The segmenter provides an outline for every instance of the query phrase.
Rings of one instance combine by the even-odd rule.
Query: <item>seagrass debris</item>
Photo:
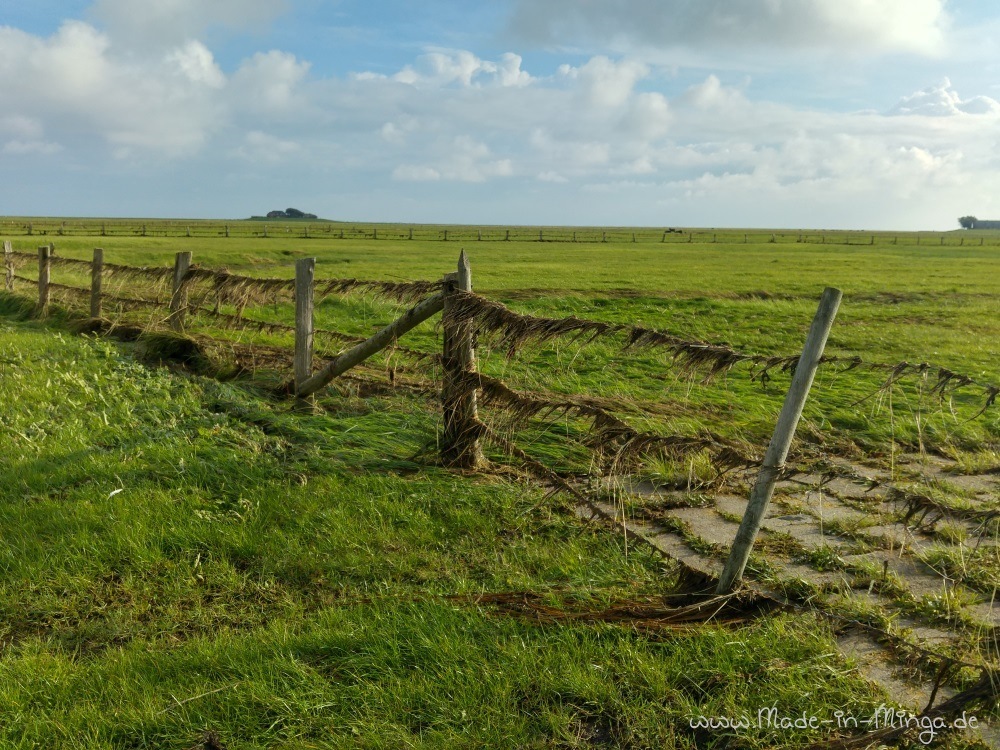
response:
[[[567,622],[584,623],[605,623],[626,625],[642,631],[675,630],[686,631],[697,625],[713,624],[718,625],[745,624],[767,611],[773,610],[773,603],[750,595],[745,592],[700,600],[680,606],[666,606],[662,597],[613,602],[608,606],[599,608],[575,606],[556,606],[546,603],[543,595],[531,592],[512,592],[447,597],[451,600],[495,608],[508,615],[539,625]]]
[[[970,709],[980,707],[988,710],[995,709],[1000,691],[1000,675],[997,671],[983,668],[980,673],[980,678],[975,684],[936,706],[926,709],[912,721],[886,721],[889,725],[875,731],[865,732],[844,739],[828,739],[809,747],[815,750],[863,750],[868,748],[895,745],[906,738],[916,739],[923,746],[938,745],[950,728],[946,729],[955,720],[966,715]],[[929,733],[927,727],[933,727],[936,719],[941,720],[945,726]]]
[[[885,371],[889,373],[882,385],[871,394],[858,401],[855,405],[861,403],[889,390],[900,380],[909,375],[915,375],[923,378],[932,373],[936,374],[936,379],[929,389],[930,394],[944,397],[963,387],[972,386],[982,390],[985,396],[985,401],[979,412],[969,419],[975,419],[996,403],[997,398],[1000,393],[1000,387],[954,371],[950,369],[924,362],[920,363],[912,363],[905,361],[894,364],[867,362],[858,356],[850,357],[833,357],[822,358],[821,363],[845,364],[844,372],[860,367],[872,371]]]
[[[895,487],[890,487],[886,497],[887,501],[902,505],[905,509],[905,514],[902,520],[903,525],[912,523],[917,527],[933,528],[940,520],[957,519],[978,522],[982,525],[984,534],[990,522],[1000,518],[1000,510],[990,509],[952,506],[920,493],[916,493]]]
[[[568,398],[562,401],[514,391],[499,379],[478,373],[465,373],[457,384],[460,389],[478,389],[483,405],[495,405],[507,410],[518,420],[538,417],[544,419],[557,415],[571,414],[591,421],[591,435],[585,443],[605,458],[610,468],[633,462],[638,458],[653,455],[669,459],[680,459],[709,450],[713,464],[720,472],[757,465],[758,460],[750,454],[747,446],[711,433],[700,436],[665,436],[637,430],[622,419],[602,408]]]
[[[751,364],[751,378],[766,383],[774,370],[793,373],[800,355],[768,355],[740,352],[726,345],[705,343],[642,327],[608,323],[570,316],[566,318],[546,318],[514,312],[501,303],[474,293],[458,292],[454,304],[455,315],[475,318],[477,336],[490,339],[513,356],[528,343],[545,343],[556,338],[567,337],[572,341],[587,344],[606,336],[624,336],[623,349],[646,348],[662,348],[668,350],[683,371],[704,370],[708,381],[742,363]],[[866,361],[860,357],[824,356],[819,363],[846,365],[844,372],[858,368],[889,371],[889,376],[879,390],[886,389],[906,375],[923,375],[932,371],[937,371],[937,380],[929,392],[942,395],[964,386],[976,386],[984,391],[986,399],[980,414],[996,402],[1000,388],[943,367],[905,362],[893,364]]]
[[[223,303],[244,307],[275,303],[282,300],[289,301],[293,298],[295,284],[294,279],[266,278],[250,277],[230,273],[224,270],[215,270],[191,267],[185,276],[184,284],[191,293],[201,293]],[[317,302],[335,294],[341,295],[358,291],[374,294],[406,304],[416,302],[441,288],[441,283],[425,281],[389,282],[352,279],[317,279],[314,283],[314,292]]]
[[[820,479],[816,489],[821,489],[831,480],[837,478],[846,479],[864,487],[867,493],[880,488],[887,490],[883,501],[904,507],[903,525],[912,523],[917,527],[932,527],[940,520],[951,519],[973,521],[984,525],[1000,518],[1000,509],[955,506],[942,502],[927,495],[897,486],[890,480],[883,481],[856,471],[824,454],[817,463],[809,465],[787,466],[781,475],[781,479],[793,479],[797,475],[819,474]]]

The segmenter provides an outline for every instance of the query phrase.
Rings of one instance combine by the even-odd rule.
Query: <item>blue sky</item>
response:
[[[393,2],[280,0],[6,0],[0,14],[0,215],[241,217],[289,206],[348,221],[912,229],[949,229],[961,214],[1000,219],[1000,8],[985,0],[532,0]]]

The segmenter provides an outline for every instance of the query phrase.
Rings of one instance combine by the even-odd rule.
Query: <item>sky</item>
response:
[[[0,7],[0,215],[201,218],[242,218],[288,207],[352,222],[937,230],[956,229],[958,216],[1000,219],[1000,5],[990,0],[424,0],[6,0]]]

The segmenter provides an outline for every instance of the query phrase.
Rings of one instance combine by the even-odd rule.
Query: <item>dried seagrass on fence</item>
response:
[[[526,453],[508,434],[531,419],[546,423],[558,416],[584,420],[587,428],[564,434],[591,455],[590,473],[610,475],[634,472],[652,459],[683,462],[705,457],[720,477],[736,469],[742,476],[761,461],[756,447],[705,430],[692,434],[663,434],[635,427],[616,413],[621,405],[600,405],[586,397],[519,392],[497,378],[479,373],[476,364],[476,342],[495,345],[511,357],[527,346],[563,339],[585,346],[599,340],[617,342],[622,351],[661,350],[681,373],[700,373],[705,383],[740,366],[751,379],[765,383],[777,373],[792,373],[794,390],[805,355],[764,355],[646,327],[572,317],[550,318],[522,314],[472,291],[467,256],[462,252],[457,272],[436,281],[390,282],[349,279],[314,279],[315,259],[299,260],[295,279],[257,278],[194,265],[190,253],[179,253],[173,268],[142,268],[105,263],[102,251],[96,249],[93,261],[52,256],[49,247],[39,248],[37,280],[21,275],[36,257],[4,245],[8,291],[23,281],[37,288],[39,312],[44,312],[52,299],[72,306],[90,304],[92,317],[107,309],[123,312],[142,309],[162,313],[146,324],[184,330],[193,316],[203,316],[232,330],[295,336],[295,348],[229,344],[237,359],[294,371],[283,390],[306,403],[333,381],[386,347],[406,356],[412,364],[426,363],[437,368],[444,428],[440,449],[444,464],[472,469],[483,463],[480,440],[486,440],[544,483],[583,502],[587,495],[572,481]],[[975,388],[985,394],[981,414],[995,403],[1000,389],[984,380],[926,363],[881,363],[855,356],[823,355],[822,344],[809,366],[888,373],[875,393],[888,390],[905,378],[936,378],[925,392],[942,397],[962,388]],[[315,300],[356,292],[413,306],[368,338],[315,327],[313,316]],[[438,354],[399,347],[398,339],[416,326],[443,311],[444,346]],[[295,303],[295,324],[250,318],[246,310],[277,303]],[[785,447],[779,460],[765,459],[766,485],[795,471],[784,463],[798,416],[784,426]],[[90,275],[90,289],[52,282],[51,270]],[[499,430],[480,417],[479,407],[505,414],[507,427]],[[313,351],[318,339],[347,347],[338,352]],[[913,501],[914,513],[929,512],[919,499]]]

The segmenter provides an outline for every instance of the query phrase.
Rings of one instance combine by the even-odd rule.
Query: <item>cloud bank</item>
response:
[[[630,0],[626,4],[616,0],[518,0],[510,22],[510,30],[517,38],[540,44],[573,46],[582,43],[607,43],[620,50],[630,45],[658,49],[674,47],[713,48],[717,51],[732,47],[742,48],[823,49],[839,52],[850,50],[874,54],[897,52],[935,54],[942,50],[948,22],[944,0]]]
[[[162,199],[154,194],[157,175],[184,174],[211,191],[211,206],[177,197],[177,213],[218,216],[262,190],[298,190],[330,199],[326,214],[390,220],[687,225],[908,226],[942,211],[941,195],[948,195],[947,215],[990,211],[989,195],[1000,195],[1000,170],[995,145],[1000,103],[985,95],[962,98],[947,80],[915,92],[893,94],[878,111],[834,112],[756,98],[744,77],[736,84],[708,71],[691,85],[679,86],[644,59],[598,53],[545,69],[529,69],[513,50],[485,58],[467,49],[430,48],[387,73],[362,70],[343,76],[319,76],[309,61],[283,50],[259,51],[225,71],[200,35],[208,26],[270,18],[282,8],[275,0],[199,4],[188,0],[157,0],[153,7],[161,25],[142,29],[123,0],[100,0],[98,10],[108,27],[70,20],[48,37],[0,26],[0,167],[9,173],[46,168],[62,174],[116,175],[148,188],[128,190],[136,212],[162,213]],[[723,43],[733,34],[790,45],[821,26],[827,44],[862,39],[869,49],[932,51],[946,20],[938,0],[907,0],[906,43],[883,15],[899,5],[895,0],[844,0],[667,2],[677,14],[668,30],[658,3],[634,2],[635,14],[614,14],[610,0],[521,4],[514,19],[549,40],[575,25],[668,44],[691,35]],[[9,212],[38,213],[45,207],[19,206],[11,192]],[[139,51],[122,34],[155,39]]]

